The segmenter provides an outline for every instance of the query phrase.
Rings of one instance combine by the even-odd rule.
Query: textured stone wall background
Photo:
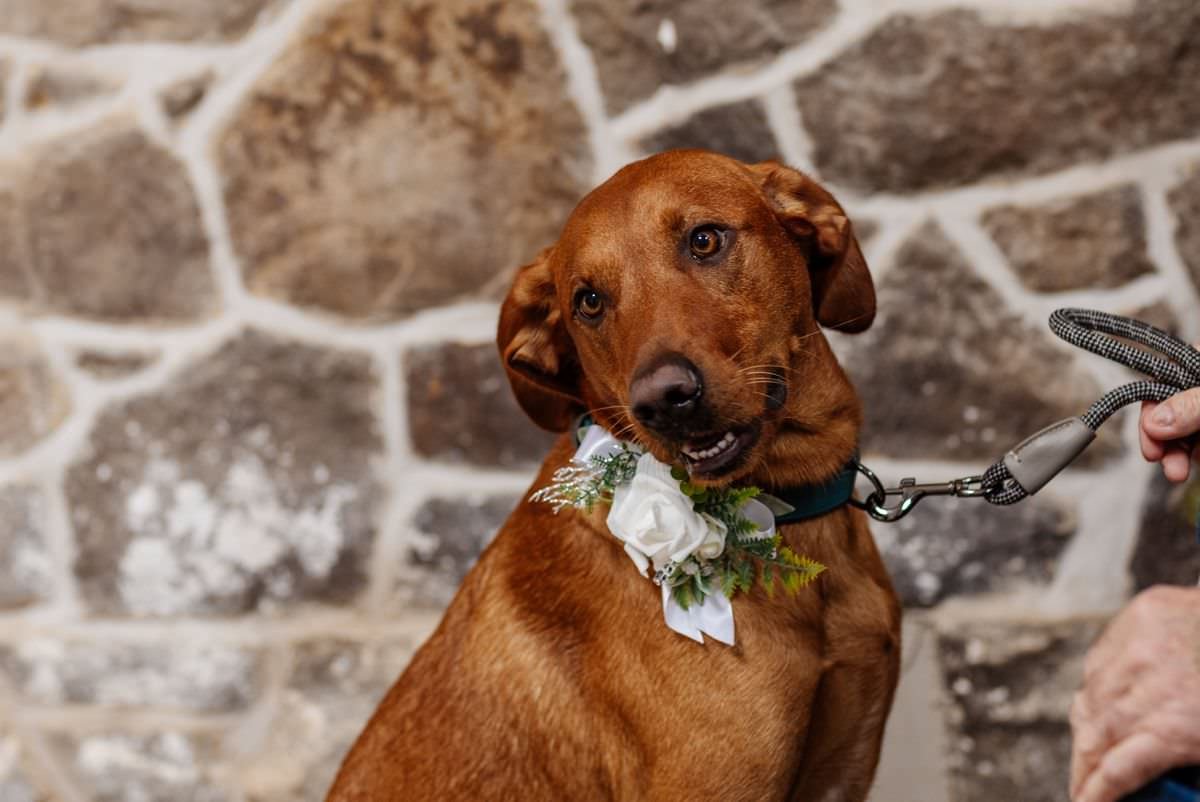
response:
[[[868,402],[865,452],[882,475],[939,478],[971,473],[1033,428],[1078,410],[1123,371],[1070,352],[1044,332],[1045,315],[1063,303],[1136,313],[1195,338],[1200,297],[1200,7],[1191,0],[749,0],[745,2],[276,0],[0,2],[0,800],[320,800],[341,754],[524,487],[547,442],[515,410],[490,345],[497,304],[512,268],[550,241],[577,197],[629,159],[660,148],[701,145],[747,159],[782,158],[827,180],[855,216],[880,288],[880,320],[867,335],[836,340]],[[1126,419],[1053,491],[1016,509],[937,501],[877,535],[909,608],[905,680],[875,798],[879,802],[1063,799],[1066,707],[1088,639],[1134,588],[1162,581],[1194,583],[1200,565],[1186,519],[1193,497],[1151,478]]]

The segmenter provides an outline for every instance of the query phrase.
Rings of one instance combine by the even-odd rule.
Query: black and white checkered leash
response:
[[[862,464],[857,468],[874,486],[864,500],[852,502],[880,521],[895,521],[907,514],[924,497],[934,495],[981,497],[996,505],[1013,504],[1037,492],[1070,463],[1093,441],[1100,426],[1122,407],[1139,401],[1162,401],[1183,390],[1200,386],[1200,352],[1181,340],[1145,322],[1092,310],[1058,309],[1049,317],[1050,328],[1062,340],[1150,376],[1151,380],[1128,383],[1105,394],[1082,415],[1055,423],[1021,442],[980,475],[940,483],[920,484],[910,478],[903,479],[898,487],[886,488],[875,474]],[[889,505],[894,496],[900,500]]]

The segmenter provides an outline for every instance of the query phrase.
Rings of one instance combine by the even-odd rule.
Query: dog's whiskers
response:
[[[619,403],[601,407],[597,407],[590,410],[593,414],[613,410],[628,411],[628,405]]]

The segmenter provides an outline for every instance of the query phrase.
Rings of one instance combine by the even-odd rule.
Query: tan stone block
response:
[[[988,211],[982,217],[982,224],[1004,252],[1023,284],[1036,292],[1059,292],[1078,289],[1115,288],[1154,271],[1146,246],[1145,221],[1138,188],[1131,184],[1039,205],[999,207]]]
[[[938,652],[944,678],[948,715],[952,796],[958,802],[993,802],[1007,798],[1024,802],[1059,802],[1065,798],[1070,760],[1070,732],[1067,718],[1071,698],[1081,683],[1083,655],[1104,624],[1099,618],[1059,622],[1022,621],[966,624],[941,636]]]
[[[68,389],[54,373],[37,344],[30,336],[14,332],[0,333],[0,457],[18,455],[56,429],[69,413],[71,405]]]
[[[465,345],[447,343],[412,349],[403,356],[410,435],[415,449],[420,455],[448,462],[500,467],[531,467],[541,462],[554,440],[555,436],[536,427],[518,406],[510,388],[495,347],[491,344]]]
[[[11,485],[0,489],[0,561],[0,609],[14,608],[50,599],[53,588],[53,568],[47,536],[46,501],[43,494],[37,487],[29,485]]]
[[[591,49],[610,113],[617,113],[651,94],[662,84],[686,84],[734,65],[744,69],[801,42],[832,21],[838,11],[835,0],[745,0],[735,3],[706,0],[679,2],[672,0],[572,0],[569,7],[574,15],[581,38]]]
[[[77,543],[75,570],[86,605],[99,614],[145,616],[236,614],[254,610],[273,611],[302,602],[349,603],[363,590],[381,502],[381,487],[374,470],[383,448],[373,400],[379,386],[369,357],[248,331],[187,367],[162,390],[117,404],[99,414],[86,450],[67,471],[65,486]]]
[[[174,41],[222,41],[236,39],[248,31],[261,13],[272,5],[272,0],[224,0],[214,3],[203,0],[73,0],[68,3],[48,3],[37,0],[0,0],[0,33],[15,36],[46,39],[68,46],[82,46],[109,43],[161,40]]]
[[[209,250],[197,202],[184,166],[127,121],[111,120],[73,137],[48,143],[35,150],[25,166],[15,167],[12,193],[17,207],[14,238],[19,238],[11,271],[0,265],[0,293],[17,282],[3,280],[4,273],[23,274],[32,287],[16,287],[17,299],[32,299],[37,310],[119,322],[192,322],[215,314],[220,303],[209,262]]]
[[[494,297],[507,288],[513,269],[554,239],[566,216],[591,180],[588,141],[582,120],[566,94],[566,79],[532,2],[491,3],[484,0],[414,3],[352,0],[313,22],[251,91],[216,144],[233,239],[248,287],[255,293],[364,320],[387,320],[466,297]]]
[[[376,706],[407,664],[417,645],[414,640],[404,638],[362,643],[341,639],[313,640],[297,646],[294,671],[276,706],[265,741],[256,748],[240,780],[249,802],[323,802],[343,758]]]
[[[135,643],[66,639],[49,636],[27,638],[11,645],[0,645],[0,667],[22,703],[41,706],[94,705],[112,709],[199,712],[227,712],[244,709],[261,693],[262,673],[259,653],[243,647],[192,642],[176,643]]]
[[[814,146],[814,158],[822,177],[865,191],[905,192],[966,184],[993,177],[1041,173],[1194,135],[1200,126],[1200,105],[1193,101],[1200,80],[1200,52],[1192,45],[1200,35],[1200,6],[1190,0],[1138,0],[1110,11],[1077,11],[1040,24],[1007,24],[968,10],[895,16],[796,85],[796,97]]]
[[[1190,273],[1193,283],[1200,289],[1200,161],[1187,165],[1178,183],[1168,192],[1168,201],[1176,219],[1175,243],[1179,253]]]
[[[770,129],[763,106],[757,101],[745,101],[703,110],[680,124],[668,128],[642,140],[640,146],[649,153],[679,148],[699,148],[716,152],[750,163],[781,158],[778,146]]]

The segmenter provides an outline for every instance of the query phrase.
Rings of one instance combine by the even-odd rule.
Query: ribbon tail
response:
[[[675,601],[668,587],[665,583],[662,587],[664,616],[667,626],[674,631],[699,643],[704,643],[703,635],[707,635],[729,646],[733,646],[735,642],[735,629],[731,601],[718,590],[706,596],[701,604],[692,604],[686,611]]]
[[[665,582],[662,586],[663,607],[665,623],[672,630],[699,643],[704,643],[701,631],[693,622],[689,611],[683,609],[673,598],[669,587]],[[691,609],[696,609],[696,604]]]
[[[731,600],[718,588],[704,597],[703,604],[691,606],[687,611],[696,627],[703,633],[729,646],[733,646],[735,641],[735,631]]]

